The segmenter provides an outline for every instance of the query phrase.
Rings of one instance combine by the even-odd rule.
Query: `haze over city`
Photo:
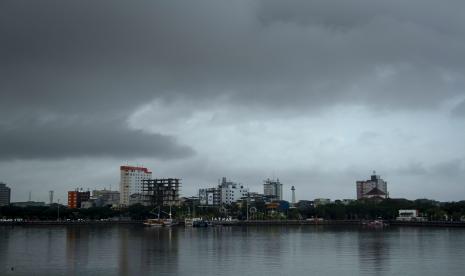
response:
[[[154,177],[182,177],[181,195],[195,195],[199,188],[215,185],[222,176],[247,186],[252,191],[262,191],[263,179],[279,177],[284,186],[284,198],[290,200],[290,186],[296,186],[297,199],[330,198],[355,198],[355,181],[366,179],[374,169],[387,182],[390,196],[396,198],[428,198],[445,201],[463,200],[465,193],[465,33],[463,13],[465,2],[449,0],[439,6],[436,1],[314,1],[171,1],[111,1],[112,5],[105,5],[106,1],[8,1],[0,5],[0,180],[12,188],[12,201],[26,201],[31,191],[33,200],[46,201],[49,190],[55,190],[55,198],[66,199],[66,191],[81,187],[85,189],[119,188],[120,165],[140,165],[152,169]]]

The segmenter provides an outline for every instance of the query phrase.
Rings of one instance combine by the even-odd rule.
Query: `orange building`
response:
[[[68,191],[68,207],[71,208],[80,208],[82,202],[87,201],[90,199],[90,193],[89,191],[85,192],[73,191]]]

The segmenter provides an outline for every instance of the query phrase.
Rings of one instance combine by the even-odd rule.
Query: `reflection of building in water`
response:
[[[386,237],[386,232],[380,231],[372,231],[368,232],[362,231],[358,231],[358,241],[359,265],[361,270],[366,271],[373,271],[375,275],[378,274],[384,274],[384,272],[388,271],[390,266],[389,263],[390,250],[389,243],[389,236]]]
[[[80,227],[79,225],[74,227],[66,227],[66,258],[68,273],[66,274],[76,274],[76,272],[83,269],[88,265],[89,257],[89,227],[87,226]]]
[[[178,233],[180,230],[176,228],[136,228],[122,227],[119,231],[120,248],[119,249],[119,275],[142,275],[148,271],[155,271],[159,274],[177,274],[178,266]]]

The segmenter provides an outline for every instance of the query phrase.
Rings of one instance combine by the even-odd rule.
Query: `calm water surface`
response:
[[[206,229],[177,227],[170,229],[147,228],[140,226],[88,226],[8,226],[0,226],[0,275],[223,275],[394,275],[465,275],[465,229],[392,227],[384,230],[369,230],[353,227],[296,226],[292,227],[219,227]]]

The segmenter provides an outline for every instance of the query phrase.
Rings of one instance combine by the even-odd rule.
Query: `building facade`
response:
[[[200,205],[205,206],[219,206],[221,203],[221,190],[218,188],[205,188],[203,189],[199,189],[199,201]]]
[[[144,205],[161,206],[180,206],[180,201],[179,194],[181,183],[180,179],[176,178],[164,178],[160,179],[146,179],[142,180],[142,198]]]
[[[278,201],[283,199],[282,184],[283,183],[280,183],[279,179],[274,180],[266,179],[264,182],[263,187],[264,185],[264,195],[269,197],[273,199],[274,200],[278,200]]]
[[[374,171],[369,180],[361,181],[356,181],[356,185],[357,199],[370,198],[387,198],[388,196],[387,186],[387,182],[382,179],[381,179],[379,175],[376,175],[376,172]]]
[[[9,205],[11,200],[11,189],[4,183],[0,183],[0,206],[2,206]]]
[[[120,166],[120,204],[124,206],[130,206],[130,196],[133,194],[142,194],[142,181],[148,179],[152,179],[152,173],[146,168],[142,167],[124,166]]]
[[[249,192],[248,188],[244,188],[244,186],[234,182],[228,180],[224,176],[216,188],[209,188],[199,189],[199,202],[201,206],[210,206],[229,205],[238,201],[247,196]]]
[[[119,205],[120,201],[120,192],[116,191],[106,190],[93,190],[92,193],[92,197],[95,201],[96,206],[98,207],[112,205],[110,206],[115,206]]]
[[[90,200],[90,191],[86,191],[86,192],[75,190],[77,191],[68,191],[68,208],[72,208],[73,209],[77,208],[81,208],[82,201],[83,202],[85,202]]]
[[[231,181],[227,181],[226,177],[223,177],[220,185],[219,188],[221,191],[221,204],[224,204],[229,205],[239,200],[244,197],[247,197],[248,191],[249,193],[248,189],[237,183]]]

